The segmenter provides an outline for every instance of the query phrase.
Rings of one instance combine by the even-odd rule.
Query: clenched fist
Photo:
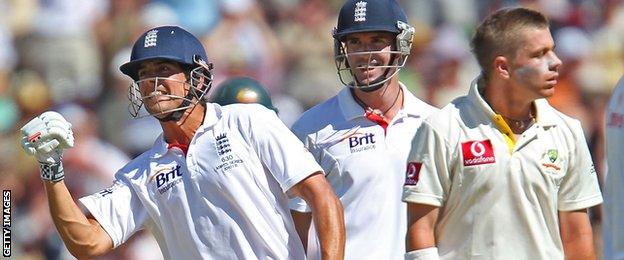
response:
[[[71,129],[71,124],[65,120],[63,116],[56,112],[52,111],[48,111],[43,113],[39,116],[33,119],[21,128],[22,138],[22,146],[26,153],[34,156],[41,165],[41,178],[47,181],[57,181],[63,179],[64,175],[61,162],[63,150],[69,148],[73,147],[74,141],[73,133]]]

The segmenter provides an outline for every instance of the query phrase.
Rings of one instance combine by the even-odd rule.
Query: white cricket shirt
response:
[[[624,259],[624,157],[624,80],[621,79],[612,94],[606,113],[606,141],[607,163],[607,172],[604,184],[604,192],[605,202],[603,208],[604,212],[603,217],[603,231],[604,259],[615,259],[620,260]]]
[[[237,104],[221,107],[215,104],[208,104],[204,122],[191,141],[186,157],[180,148],[169,149],[163,138],[159,138],[152,149],[139,156],[118,172],[113,187],[79,200],[94,216],[113,240],[115,247],[126,241],[133,233],[142,228],[147,228],[153,232],[166,258],[173,259],[305,259],[305,254],[290,214],[286,192],[297,183],[313,173],[322,170],[303,145],[281,122],[273,112],[257,104]]]
[[[414,138],[409,158],[403,195],[403,201],[441,207],[435,235],[441,259],[563,259],[563,250],[558,221],[558,211],[569,211],[587,208],[601,203],[602,199],[589,151],[579,122],[558,112],[542,98],[534,102],[537,114],[536,123],[523,133],[517,141],[500,115],[495,114],[479,93],[475,79],[467,96],[460,97],[426,120]]]
[[[404,180],[405,164],[410,147],[410,142],[423,119],[437,109],[421,101],[414,96],[401,84],[404,95],[404,107],[387,127],[385,135],[383,127],[367,119],[363,108],[356,103],[348,88],[342,89],[337,95],[305,112],[292,128],[293,132],[301,139],[314,156],[326,173],[326,177],[343,204],[346,228],[346,240],[345,259],[402,259],[405,251],[406,217],[406,205],[401,202],[402,186]],[[312,226],[308,246],[308,258],[313,259],[320,259],[318,253],[319,241]],[[308,211],[304,201],[300,199],[293,199],[291,203],[291,208],[298,211]]]

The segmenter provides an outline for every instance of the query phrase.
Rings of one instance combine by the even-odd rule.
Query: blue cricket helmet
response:
[[[333,30],[334,44],[334,57],[337,70],[340,81],[346,86],[368,92],[374,91],[380,89],[384,84],[397,75],[400,70],[405,66],[407,59],[410,53],[415,29],[407,23],[407,17],[403,10],[395,0],[347,0],[341,9],[339,14],[337,27]],[[344,42],[345,36],[355,33],[368,33],[371,32],[388,32],[395,35],[394,50],[387,52],[393,55],[394,59],[393,63],[386,65],[370,65],[366,68],[386,68],[385,74],[374,81],[364,84],[359,82],[356,78],[348,63],[348,58],[358,55],[364,55],[368,57],[369,63],[374,53],[382,53],[382,51],[364,51],[348,53]]]
[[[399,34],[400,30],[397,26],[397,20],[407,24],[407,16],[399,5],[395,0],[348,0],[343,6],[340,11],[338,19],[338,23],[333,35],[336,39],[341,40],[347,34],[361,32],[384,31]]]
[[[162,26],[148,30],[137,39],[132,49],[130,61],[120,66],[120,70],[135,81],[130,85],[128,96],[130,100],[129,111],[132,117],[138,118],[150,115],[154,116],[161,121],[178,121],[183,115],[185,110],[197,104],[205,105],[208,92],[212,85],[212,65],[208,60],[205,50],[201,42],[189,32],[177,26]],[[188,93],[184,96],[168,94],[169,98],[183,100],[179,107],[172,109],[143,112],[144,99],[150,98],[151,95],[142,96],[139,87],[140,83],[154,81],[151,85],[156,88],[158,80],[170,80],[165,77],[156,77],[139,80],[138,73],[141,63],[156,59],[160,59],[179,63],[188,73],[188,82],[182,83],[188,86]],[[165,114],[165,117],[158,117]]]
[[[137,72],[141,63],[148,60],[157,59],[163,59],[177,62],[189,68],[197,67],[198,58],[207,63],[209,62],[204,48],[200,41],[193,35],[187,31],[177,26],[160,26],[147,31],[138,38],[133,46],[131,54],[130,61],[120,66],[121,72],[136,80],[138,79]]]

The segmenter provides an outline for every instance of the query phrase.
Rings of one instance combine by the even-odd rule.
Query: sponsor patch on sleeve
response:
[[[408,186],[406,185],[412,186],[417,184],[419,180],[420,171],[422,167],[422,163],[420,162],[410,162],[407,164],[405,185]]]

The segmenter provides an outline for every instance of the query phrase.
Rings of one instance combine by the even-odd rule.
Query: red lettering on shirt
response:
[[[463,165],[465,166],[469,166],[495,163],[494,150],[490,140],[488,139],[481,141],[470,141],[462,143]]]

